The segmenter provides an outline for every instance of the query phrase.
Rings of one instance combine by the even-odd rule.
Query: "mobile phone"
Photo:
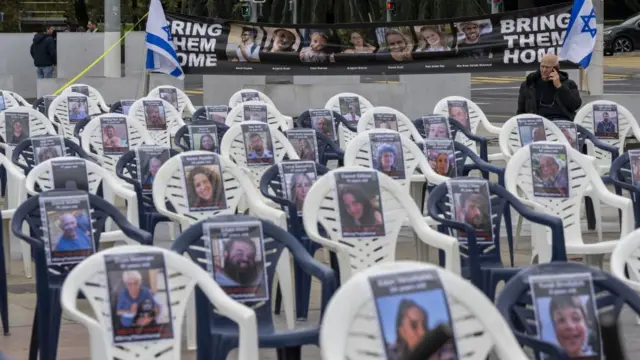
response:
[[[552,68],[557,72],[561,71],[560,70],[559,65],[558,67],[557,65]]]

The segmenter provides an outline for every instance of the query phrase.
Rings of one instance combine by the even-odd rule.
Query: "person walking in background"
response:
[[[539,115],[551,120],[573,120],[582,103],[579,91],[575,82],[569,79],[568,75],[565,71],[560,71],[558,56],[551,54],[545,54],[541,60],[539,70],[528,75],[525,80],[521,85],[519,92],[517,114],[529,113]]]
[[[54,69],[57,64],[57,57],[55,40],[53,39],[54,29],[52,26],[47,26],[44,33],[38,33],[34,35],[33,42],[30,49],[30,53],[33,59],[37,72],[37,78],[53,78],[54,73]]]
[[[86,32],[90,33],[94,33],[98,32],[97,24],[94,21],[90,20],[87,24],[87,30]]]

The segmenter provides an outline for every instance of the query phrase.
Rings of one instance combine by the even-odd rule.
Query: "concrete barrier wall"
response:
[[[203,77],[203,103],[208,104],[227,104],[231,95],[238,90],[244,88],[252,88],[263,92],[272,99],[278,108],[283,114],[293,116],[311,108],[323,107],[328,99],[341,92],[352,92],[360,94],[378,106],[388,106],[397,109],[413,119],[431,113],[436,103],[446,96],[456,95],[470,98],[470,74],[445,74],[441,75],[401,75],[399,84],[360,84],[360,76],[346,76],[342,77],[332,76],[321,77],[301,76],[294,76],[294,85],[282,84],[265,84],[265,76],[230,76],[212,75]]]
[[[125,76],[136,76],[144,73],[146,56],[145,37],[145,32],[139,32],[137,31],[129,33],[125,39]]]
[[[113,78],[97,77],[83,77],[79,82],[89,85],[97,89],[102,95],[107,104],[124,99],[136,99],[144,96],[143,92],[144,86],[144,74],[134,77]],[[37,96],[40,97],[52,94],[61,87],[65,85],[70,79],[56,78],[58,79],[37,79]],[[184,81],[179,80],[170,76],[162,74],[152,74],[150,78],[150,89],[162,85],[172,85],[182,89],[184,88]]]
[[[91,64],[104,52],[104,33],[70,33],[59,33],[57,37],[57,47],[58,61],[57,78],[72,78]],[[104,65],[101,60],[83,76],[96,77],[104,76]]]
[[[35,96],[36,90],[36,71],[30,53],[30,49],[33,38],[33,34],[23,33],[6,33],[0,35],[0,67],[0,88],[16,92],[27,98]]]

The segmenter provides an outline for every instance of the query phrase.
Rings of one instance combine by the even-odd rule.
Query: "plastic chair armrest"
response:
[[[262,201],[259,198],[254,201],[249,201],[249,207],[250,211],[256,216],[260,218],[267,219],[277,224],[283,229],[287,230],[287,217],[285,212],[281,210],[273,208],[267,205]]]
[[[501,127],[496,126],[492,124],[488,121],[482,121],[482,124],[485,129],[490,133],[492,134],[499,135],[501,130]]]
[[[424,243],[439,249],[445,250],[445,267],[449,270],[457,274],[461,274],[461,270],[459,246],[458,240],[456,238],[440,233],[433,229],[424,221],[420,223],[413,222],[412,226],[418,238]]]
[[[321,315],[321,319],[327,305],[337,288],[337,284],[335,272],[330,268],[325,265],[318,262],[306,251],[302,251],[303,249],[300,248],[296,249],[290,249],[290,250],[294,256],[294,260],[304,272],[320,280],[322,284]]]
[[[606,184],[612,184],[623,189],[631,192],[635,192],[636,188],[630,184],[620,181],[617,172],[610,172],[609,176],[605,177],[608,179],[607,180],[606,182],[603,176],[603,182]]]
[[[307,236],[313,241],[333,252],[338,253],[342,253],[349,254],[349,248],[342,244],[336,241],[333,241],[322,236],[318,233],[316,229],[305,229]]]
[[[488,161],[504,161],[505,159],[504,155],[501,153],[496,153],[492,154],[489,154],[488,157]]]

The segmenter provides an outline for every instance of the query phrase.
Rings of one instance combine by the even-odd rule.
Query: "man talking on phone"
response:
[[[558,56],[551,54],[545,54],[541,60],[539,70],[528,75],[525,80],[521,85],[519,92],[517,114],[529,113],[536,114],[551,120],[573,120],[577,111],[580,107],[582,102],[578,88],[575,82],[569,79],[567,72],[560,71]]]

